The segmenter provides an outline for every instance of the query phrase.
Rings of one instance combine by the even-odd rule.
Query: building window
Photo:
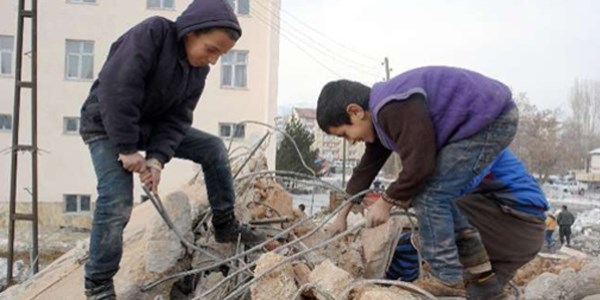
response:
[[[66,58],[65,73],[66,79],[93,79],[93,74],[94,46],[94,41],[76,40],[66,40]]]
[[[12,67],[12,63],[14,44],[14,36],[0,35],[0,75],[12,75],[13,72]]]
[[[78,134],[79,130],[79,124],[80,118],[78,117],[64,117],[63,120],[63,133],[66,134]]]
[[[222,73],[221,80],[221,86],[226,87],[245,88],[247,85],[247,61],[248,51],[240,51],[232,50],[222,56],[221,61],[222,66],[221,69]]]
[[[0,114],[0,131],[11,131],[12,127],[12,115],[8,114]]]
[[[67,0],[68,3],[80,3],[91,4],[95,4],[96,2],[96,0]]]
[[[245,125],[243,124],[227,123],[219,123],[219,132],[221,137],[226,138],[244,138],[245,136]]]
[[[250,0],[228,0],[228,2],[231,6],[236,14],[241,15],[249,15],[250,11]]]
[[[90,195],[65,194],[64,193],[65,213],[79,213],[90,212],[91,208]]]
[[[147,0],[147,8],[150,9],[174,9],[174,4],[175,0]]]

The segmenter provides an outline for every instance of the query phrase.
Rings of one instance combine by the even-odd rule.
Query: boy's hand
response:
[[[369,209],[367,215],[367,228],[370,228],[378,226],[386,222],[390,217],[390,211],[393,205],[387,202],[382,199],[378,199]]]
[[[130,172],[142,173],[146,168],[146,159],[138,152],[128,154],[119,154],[118,161],[121,162],[124,169]]]
[[[152,192],[156,193],[157,191],[158,185],[160,182],[162,167],[161,163],[157,160],[152,158],[145,162],[146,167],[143,172],[139,174],[141,182],[149,188]]]

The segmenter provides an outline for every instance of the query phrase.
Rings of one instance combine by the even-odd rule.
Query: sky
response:
[[[360,81],[369,85],[384,79],[385,69],[382,64],[384,57],[388,57],[393,76],[413,68],[429,65],[446,65],[471,69],[499,80],[512,87],[514,94],[525,92],[531,101],[541,109],[561,108],[568,116],[569,92],[576,79],[600,79],[600,18],[596,17],[600,9],[600,1],[588,0],[573,1],[537,0],[468,1],[432,0],[407,1],[397,0],[281,0],[279,87],[278,94],[280,113],[292,106],[315,107],[321,87],[329,81],[344,78]],[[265,14],[269,11],[255,3],[256,14]]]

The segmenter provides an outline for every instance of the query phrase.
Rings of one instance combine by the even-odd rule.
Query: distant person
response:
[[[566,238],[567,246],[570,246],[571,228],[575,220],[574,216],[568,209],[566,205],[563,205],[561,211],[557,217],[557,222],[560,227],[559,230],[560,242],[562,246]]]
[[[551,247],[553,244],[553,235],[556,229],[557,224],[556,217],[553,215],[549,215],[547,219],[546,220],[546,228],[545,241],[548,247]]]
[[[305,206],[304,204],[299,204],[298,209],[299,207],[300,211],[305,212],[306,207]]]

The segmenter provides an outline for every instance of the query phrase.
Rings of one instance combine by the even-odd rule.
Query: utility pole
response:
[[[16,221],[32,221],[32,247],[30,263],[34,274],[38,272],[38,176],[37,118],[37,0],[30,1],[31,9],[26,9],[24,0],[19,0],[17,16],[17,31],[15,80],[12,135],[12,143],[10,193],[9,212],[8,216],[9,230],[7,273],[7,281],[10,285],[13,278],[13,270],[15,235],[15,229]],[[18,155],[20,151],[31,153],[32,157],[32,185],[31,189],[32,201],[31,213],[16,213],[17,197]],[[31,144],[21,144],[19,140],[21,104],[21,93],[22,89],[29,89],[31,100]],[[22,74],[24,50],[23,48],[24,38],[25,19],[30,19],[31,35],[31,80],[24,80]]]
[[[385,67],[386,76],[385,80],[389,80],[390,78],[391,69],[390,69],[389,65],[389,61],[388,57],[385,57],[384,59],[384,63],[383,63]]]
[[[383,168],[384,172],[388,174],[392,174],[396,173],[396,169],[397,161],[396,156],[393,152],[386,162]],[[383,62],[382,64],[383,66],[384,64],[386,77],[385,78],[386,81],[390,79],[390,75],[392,70],[389,65],[389,61],[388,57],[385,57]]]

